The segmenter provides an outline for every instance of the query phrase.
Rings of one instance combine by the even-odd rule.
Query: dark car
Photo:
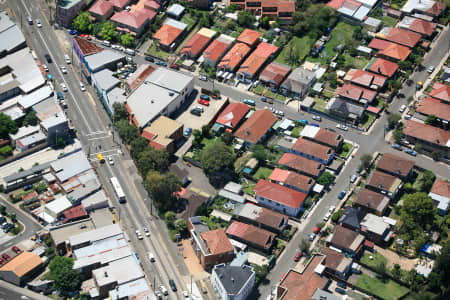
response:
[[[337,287],[336,286],[335,291],[341,294],[346,294],[346,291],[344,289]]]
[[[154,62],[154,58],[150,56],[146,56],[145,59],[146,60],[150,62]]]
[[[177,64],[170,64],[170,66],[169,67],[173,69],[178,70],[180,69],[180,66]]]
[[[177,290],[177,288],[175,284],[174,280],[170,279],[169,282],[170,288],[171,286],[172,291],[176,292]]]
[[[25,191],[29,190],[33,188],[33,185],[29,184],[27,186],[26,184],[23,188],[24,192]]]
[[[408,149],[404,151],[406,152],[404,153],[406,153],[412,156],[417,156],[417,152],[413,151],[415,150]]]
[[[337,281],[337,286],[343,289],[345,289],[347,287],[345,282],[343,282],[339,281],[338,283]]]
[[[72,35],[77,35],[77,31],[72,29],[73,30],[69,30],[69,34]]]
[[[13,224],[9,223],[3,228],[4,233],[7,233],[12,230],[15,226]]]
[[[6,220],[6,218],[2,216],[1,218],[0,216],[0,224],[3,224]]]
[[[263,102],[267,102],[267,98],[265,97],[261,97],[260,101],[261,100]]]
[[[45,54],[44,56],[48,63],[52,63],[52,59],[49,54]]]
[[[0,265],[2,265],[6,264],[6,261],[4,259],[0,258]]]
[[[197,108],[195,108],[191,110],[190,113],[197,116],[201,116],[201,110]]]
[[[339,193],[338,198],[341,200],[345,197],[346,193],[346,192],[347,191],[343,190]]]

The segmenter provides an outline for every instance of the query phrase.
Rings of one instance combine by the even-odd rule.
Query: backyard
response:
[[[265,167],[259,167],[257,171],[255,173],[253,177],[258,180],[261,179],[268,179],[273,170]]]
[[[362,274],[359,279],[356,285],[358,287],[369,292],[382,299],[389,300],[394,300],[398,299],[402,297],[408,293],[408,288],[404,287],[389,279],[381,280],[377,278],[369,276],[365,274]]]
[[[289,65],[294,68],[301,64],[304,59],[309,53],[313,44],[314,44],[314,40],[313,40],[307,36],[301,38],[293,37],[287,46],[285,46],[281,52],[275,60],[275,61],[280,63]],[[290,51],[297,51],[297,56],[290,56]],[[295,61],[292,59],[295,58]]]
[[[315,99],[315,103],[313,107],[316,110],[322,112],[326,112],[326,108],[327,102],[321,98],[317,97]]]

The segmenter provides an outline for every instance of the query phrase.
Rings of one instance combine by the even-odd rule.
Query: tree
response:
[[[433,224],[436,212],[436,208],[434,208],[432,198],[428,196],[426,192],[417,192],[417,193],[405,195],[403,199],[403,203],[400,216],[404,223],[404,225],[408,231],[415,229],[417,225],[424,229],[429,225]]]
[[[396,113],[394,114],[390,114],[388,117],[388,124],[390,128],[395,128],[398,123],[401,119],[401,115]]]
[[[50,271],[48,277],[52,280],[54,280],[54,287],[61,292],[62,295],[69,295],[73,292],[77,291],[81,285],[81,276],[78,270],[73,269],[74,260],[72,258],[61,256],[56,256],[49,265],[49,269]]]
[[[115,26],[112,22],[108,21],[105,21],[103,25],[101,31],[101,35],[103,38],[103,39],[108,41],[112,40],[116,37]]]
[[[7,145],[0,148],[0,155],[4,157],[12,155],[13,151],[13,148],[9,145]]]
[[[250,150],[254,153],[251,155],[260,162],[264,162],[267,160],[268,156],[266,150],[264,146],[259,144],[255,144],[257,145],[253,145]]]
[[[201,161],[202,167],[206,175],[210,176],[211,175],[217,174],[227,169],[233,168],[233,164],[235,159],[235,156],[231,148],[227,146],[221,141],[216,141],[216,142],[204,149],[201,154]]]
[[[263,16],[265,17],[262,17],[260,21],[261,27],[267,30],[270,29],[270,20],[268,16]]]
[[[255,21],[255,17],[249,12],[245,10],[238,12],[238,16],[237,14],[238,20],[238,24],[246,28],[250,28],[253,24]]]
[[[181,234],[185,233],[188,228],[188,226],[187,222],[183,219],[178,219],[174,222],[174,226],[177,231]]]
[[[299,250],[303,252],[309,252],[310,245],[310,241],[308,239],[304,238],[300,240],[299,246]]]
[[[61,148],[64,147],[64,141],[62,137],[58,137],[56,141],[56,146],[57,148]]]
[[[235,4],[231,4],[224,9],[224,13],[231,13],[235,12],[238,8],[239,7]]]
[[[266,264],[262,265],[262,266],[254,264],[252,264],[253,269],[255,273],[255,282],[258,283],[259,283],[266,278],[267,275],[269,270],[268,269],[268,265]]]
[[[16,223],[17,221],[17,217],[15,213],[12,213],[7,216],[11,219],[11,222]]]
[[[446,291],[448,292],[450,285],[450,241],[447,241],[441,250],[439,255],[437,255],[436,259],[432,273],[434,278],[438,279],[439,283],[438,286],[442,287]]]
[[[401,278],[401,269],[399,264],[394,264],[394,268],[392,269],[391,273],[394,278],[399,279]]]
[[[170,172],[163,174],[155,171],[151,171],[146,175],[145,185],[148,191],[151,195],[154,202],[156,206],[161,212],[165,212],[174,206],[176,199],[173,193],[180,191],[181,187],[181,183],[177,176]]]
[[[334,182],[335,178],[336,177],[329,172],[324,172],[318,177],[317,182],[317,183],[326,187],[330,185],[330,184]]]
[[[167,211],[164,215],[164,218],[168,227],[172,229],[173,227],[174,229],[174,223],[176,219],[176,215],[175,212],[171,211]]]
[[[139,155],[141,153],[148,149],[149,149],[148,141],[144,138],[140,136],[139,136],[130,143],[131,151],[131,155],[133,158],[137,158]]]
[[[382,276],[384,276],[386,272],[387,268],[386,265],[386,261],[384,260],[380,260],[374,267],[375,271]]]
[[[148,146],[146,150],[138,154],[137,163],[138,168],[144,177],[148,172],[152,170],[163,171],[167,169],[169,165],[169,156],[168,152],[164,149],[160,149],[156,150]]]
[[[441,154],[440,152],[435,150],[435,152],[434,150],[431,154],[432,159],[433,157],[433,160],[437,161],[441,158]]]
[[[7,115],[2,112],[0,112],[0,138],[3,139],[8,138],[8,134],[11,133],[16,133],[18,129],[17,125],[16,124],[11,118],[11,117]]]
[[[413,242],[414,252],[415,250],[416,255],[419,255],[423,246],[427,243],[426,242],[425,238],[423,234],[419,234],[421,235],[416,236]]]
[[[127,33],[120,36],[121,44],[126,47],[132,46],[134,41],[134,37],[129,33]]]
[[[91,28],[91,32],[93,35],[98,36],[101,32],[104,23],[103,22],[100,22],[92,24]]]
[[[222,134],[221,139],[226,145],[230,146],[232,143],[234,139],[233,133],[232,135],[231,133],[227,131]]]
[[[418,178],[417,183],[418,188],[419,186],[419,191],[427,193],[429,192],[434,182],[436,177],[434,173],[428,170],[425,170],[421,177]]]
[[[372,160],[372,155],[368,154],[364,154],[360,159],[361,161],[361,165],[364,169],[368,170],[369,166],[370,167]]]
[[[22,126],[28,126],[26,125],[36,126],[38,122],[38,119],[36,115],[36,112],[32,111],[30,111],[24,118]]]
[[[393,134],[394,139],[397,143],[401,142],[401,141],[403,138],[403,133],[402,129],[396,129]]]
[[[425,124],[433,126],[439,126],[439,123],[436,116],[432,115],[428,115],[425,121]]]
[[[354,31],[352,37],[357,40],[361,40],[362,38],[362,28],[360,27],[356,27]]]
[[[199,23],[199,27],[210,27],[210,23],[209,18],[208,18],[205,16],[204,16],[200,18]]]
[[[398,64],[399,68],[404,71],[411,70],[412,68],[412,63],[409,61],[399,61]]]
[[[112,107],[113,107],[113,118],[115,122],[116,122],[120,120],[124,120],[128,119],[128,112],[125,105],[121,103],[117,102],[115,102]]]
[[[194,139],[192,142],[192,146],[195,148],[201,148],[202,144],[203,136],[201,131],[197,129],[194,129],[192,135],[193,133]]]
[[[74,28],[75,29],[80,32],[83,33],[89,32],[92,28],[92,21],[91,21],[89,12],[85,11],[80,13],[79,13],[77,17],[74,20],[72,24]]]
[[[210,131],[211,129],[209,125],[203,125],[201,129],[202,135],[204,138],[209,139],[211,136],[211,131]]]
[[[336,72],[330,72],[327,76],[327,81],[328,79],[331,88],[336,88],[337,86],[337,76]]]
[[[130,144],[132,140],[136,139],[139,135],[139,132],[136,126],[132,125],[129,124],[127,120],[123,119],[115,123],[115,126],[120,136],[123,140],[125,143]]]
[[[0,205],[0,213],[1,215],[5,215],[6,211],[6,207],[4,205]]]

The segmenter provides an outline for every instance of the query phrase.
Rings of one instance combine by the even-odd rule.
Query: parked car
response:
[[[79,83],[80,87],[81,92],[82,91],[86,91],[86,89],[83,83],[81,82]]]
[[[318,234],[320,230],[321,229],[317,226],[313,229],[313,233],[316,234]]]
[[[62,93],[60,92],[55,93],[57,94],[57,99],[60,100],[64,100],[64,97]]]
[[[319,124],[314,123],[310,123],[310,125],[316,127],[320,127]]]
[[[335,291],[341,294],[346,294],[346,291],[344,289],[337,287],[336,286]]]
[[[61,70],[63,74],[67,74],[67,68],[65,66],[61,66]]]
[[[346,131],[348,131],[348,127],[342,124],[338,124],[337,123],[336,128]]]
[[[148,257],[150,262],[155,262],[155,257],[152,252],[148,252]]]
[[[208,77],[204,75],[200,75],[199,78],[199,80],[206,81],[208,80]]]
[[[339,281],[337,282],[337,286],[343,289],[345,289],[347,287],[345,282]]]
[[[392,144],[392,148],[393,148],[397,150],[402,151],[402,146],[398,144],[394,143]]]
[[[60,86],[63,92],[67,92],[68,90],[65,84],[66,83],[61,83]]]
[[[187,128],[184,132],[184,136],[189,137],[192,132],[192,128]]]
[[[201,111],[199,109],[195,108],[193,109],[192,110],[191,108],[190,113],[197,116],[201,116]]]
[[[399,112],[402,113],[406,110],[406,105],[402,104],[404,105],[401,105],[400,109],[399,107]]]
[[[404,118],[407,120],[411,119],[412,117],[413,116],[409,114],[405,114]]]
[[[198,103],[206,106],[209,106],[209,101],[207,101],[203,99],[198,99]]]
[[[316,235],[317,234],[312,233],[308,236],[308,240],[311,241],[313,241],[315,239]]]
[[[166,296],[168,295],[168,291],[166,287],[164,285],[160,285],[160,288],[159,286],[161,293],[162,291],[162,294]]]
[[[154,58],[150,56],[146,56],[145,59],[146,60],[150,62],[154,62]]]
[[[52,59],[49,54],[44,54],[44,56],[48,63],[52,63]]]
[[[77,31],[73,29],[71,29],[70,31],[69,29],[69,34],[72,35],[77,35]]]
[[[32,16],[27,16],[27,18],[26,18],[29,25],[33,25],[33,21],[31,17]]]
[[[276,110],[275,113],[276,114],[282,117],[284,116],[284,112],[280,110]]]
[[[346,194],[346,190],[342,190],[339,194],[338,197],[338,199],[342,200],[344,198]]]
[[[170,279],[169,282],[170,288],[171,286],[172,291],[176,292],[177,290],[177,288],[173,279]]]
[[[317,115],[313,115],[312,118],[312,119],[320,122],[321,121],[321,117]]]
[[[251,106],[255,106],[255,101],[251,99],[244,99],[243,102],[244,103]]]
[[[431,74],[431,72],[432,74],[435,69],[436,68],[432,65],[433,66],[429,66],[427,70],[427,72]]]
[[[298,119],[298,122],[302,125],[307,125],[308,123],[308,121],[304,119]]]
[[[102,40],[102,45],[106,46],[107,47],[111,47],[111,43],[109,41],[105,40],[103,42]]]
[[[3,265],[7,263],[6,261],[1,258],[0,259],[0,265]]]
[[[17,253],[21,253],[23,251],[21,249],[16,246],[14,246],[11,248],[13,252]]]
[[[294,261],[297,262],[299,261],[302,255],[302,252],[301,251],[297,252],[297,253],[294,258]]]
[[[36,25],[39,29],[40,28],[42,27],[41,20],[40,19],[36,19]]]
[[[157,300],[162,300],[162,295],[160,291],[159,290],[155,290],[155,294],[157,298]]]
[[[184,299],[190,299],[189,295],[187,291],[182,291],[182,292]]]
[[[412,156],[417,156],[417,152],[413,151],[415,150],[408,149],[404,151],[406,152],[404,153],[406,153]]]
[[[267,98],[265,97],[261,97],[260,101],[261,100],[263,102],[267,102]]]
[[[334,206],[330,206],[330,208],[328,210],[329,213],[333,213],[336,207],[333,205]]]
[[[29,184],[28,184],[24,186],[23,189],[25,191],[29,190],[34,187],[32,186],[34,185]]]
[[[329,212],[327,212],[323,218],[323,221],[328,221],[331,216],[331,213]]]
[[[202,94],[200,95],[200,99],[201,99],[209,101],[210,99],[210,97],[208,95]]]
[[[3,255],[2,253],[2,258],[7,261],[9,261],[11,258],[8,254],[4,253]]]
[[[357,180],[357,175],[353,174],[350,179],[350,182],[353,183]]]
[[[203,294],[207,294],[207,289],[204,287],[202,287],[202,292]]]
[[[161,66],[165,66],[166,68],[167,64],[167,63],[163,61],[159,60],[154,63]]]
[[[170,64],[169,68],[170,67],[172,69],[179,70],[180,68],[181,67],[177,64]]]

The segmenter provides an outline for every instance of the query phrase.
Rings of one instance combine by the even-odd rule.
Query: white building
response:
[[[246,299],[252,291],[255,283],[255,273],[252,267],[247,265],[241,266],[233,266],[222,264],[215,266],[212,272],[211,280],[212,286],[218,298],[222,300],[242,300]]]

